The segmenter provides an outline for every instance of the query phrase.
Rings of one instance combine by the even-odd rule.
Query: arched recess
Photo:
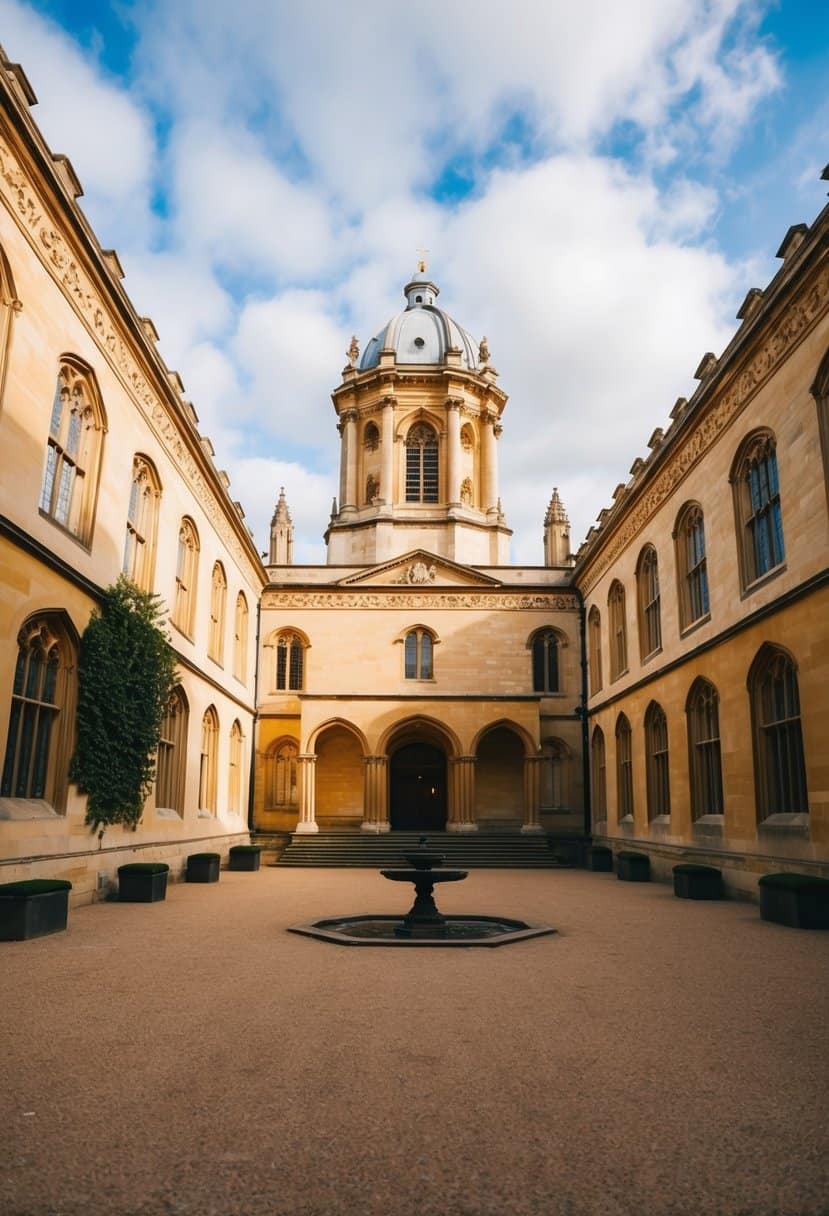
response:
[[[824,481],[827,499],[827,504],[829,508],[829,349],[827,349],[819,367],[817,375],[810,391],[814,397],[816,402],[824,475]]]
[[[522,824],[524,813],[524,760],[529,755],[536,755],[537,751],[525,730],[515,724],[505,720],[489,726],[477,735],[474,747],[476,757],[475,798],[475,817],[480,827],[500,827],[513,830]]]
[[[349,723],[334,721],[318,729],[313,736],[313,747],[317,758],[315,768],[315,792],[316,820],[321,829],[351,828],[359,825],[363,818],[364,792],[364,747],[359,733]]]
[[[297,813],[298,809],[298,744],[295,738],[288,736],[280,736],[269,745],[264,758],[264,810]]]
[[[540,805],[543,812],[561,812],[570,809],[572,805],[572,751],[564,741],[558,738],[542,739],[541,750],[543,761],[540,778]]]
[[[448,728],[431,718],[418,716],[396,723],[384,733],[378,748],[389,756],[389,820],[393,830],[441,831],[445,828],[450,809],[449,802],[448,759],[461,754],[458,740]]]

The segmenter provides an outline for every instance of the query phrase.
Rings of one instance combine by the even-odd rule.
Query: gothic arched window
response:
[[[698,503],[690,503],[685,506],[680,514],[674,534],[679,587],[680,627],[685,629],[709,615],[709,598],[703,512]]]
[[[192,636],[195,611],[197,574],[198,570],[199,539],[195,524],[187,516],[181,520],[179,533],[174,604],[171,616],[172,623],[188,636]]]
[[[73,728],[76,696],[77,646],[58,614],[43,614],[27,619],[18,635],[8,732],[0,788],[0,796],[25,799],[44,799],[61,811],[65,805],[70,742]]]
[[[298,691],[303,688],[304,676],[304,643],[298,635],[290,632],[279,634],[276,643],[276,658],[275,687],[277,691]]]
[[[595,695],[602,687],[601,634],[601,617],[598,608],[593,604],[588,615],[588,648],[590,687],[591,694]]]
[[[418,423],[410,428],[405,440],[406,458],[406,502],[438,503],[438,440],[434,428],[425,423]]]
[[[175,687],[162,722],[156,762],[156,807],[171,809],[183,815],[186,766],[189,713],[187,700],[181,688]]]
[[[237,596],[235,609],[234,624],[233,673],[235,678],[243,682],[247,680],[247,660],[249,611],[244,593],[240,591]]]
[[[242,808],[242,799],[243,753],[242,744],[243,738],[241,726],[238,720],[234,720],[230,733],[229,742],[228,799],[228,812],[236,814],[240,813]]]
[[[606,775],[606,756],[604,734],[600,726],[596,726],[591,736],[591,772],[592,812],[594,823],[606,820],[607,814]]]
[[[785,556],[776,454],[776,441],[772,432],[764,431],[748,437],[739,451],[732,471],[741,573],[744,588],[781,564]]]
[[[608,610],[610,626],[610,676],[612,681],[617,679],[627,671],[627,643],[625,590],[621,582],[615,580],[611,586],[608,599]]]
[[[222,564],[217,561],[212,568],[211,583],[210,618],[208,641],[208,656],[219,664],[223,664],[224,650],[224,634],[227,581]]]
[[[265,778],[265,810],[296,810],[298,803],[297,768],[298,746],[294,741],[283,741],[272,746],[266,757]]]
[[[12,323],[15,313],[21,309],[21,303],[17,298],[10,268],[2,247],[0,247],[0,410],[2,410],[2,400],[8,352],[10,346]]]
[[[659,581],[657,552],[651,544],[643,549],[638,561],[636,574],[637,582],[640,647],[640,657],[643,662],[661,648],[661,621]]]
[[[632,734],[629,721],[624,713],[619,713],[615,732],[616,740],[617,806],[617,821],[633,818]]]
[[[724,806],[722,781],[720,739],[718,715],[718,692],[712,683],[700,677],[693,683],[686,702],[686,710],[689,750],[689,768],[692,820],[709,815],[722,815]]]
[[[39,503],[41,512],[65,528],[87,546],[91,541],[95,499],[105,423],[103,408],[92,371],[78,360],[66,357],[60,364],[50,420],[45,467]]]
[[[754,660],[749,677],[749,691],[751,699],[758,820],[780,813],[808,813],[808,798],[800,713],[798,682],[796,665],[787,652],[775,646],[765,645]]]
[[[532,656],[533,688],[535,692],[548,693],[556,693],[560,691],[559,654],[561,639],[556,631],[548,629],[536,634],[532,642]]]
[[[126,536],[122,572],[143,591],[152,590],[155,559],[156,539],[161,489],[154,465],[145,457],[137,453],[133,460],[132,479],[126,529]]]
[[[645,717],[646,769],[647,800],[648,816],[649,820],[670,815],[669,757],[667,720],[664,711],[656,702],[650,702]]]
[[[219,721],[215,708],[211,705],[203,715],[200,757],[199,790],[199,809],[215,814],[217,805],[217,776]]]
[[[433,679],[433,636],[426,628],[417,628],[407,632],[404,643],[404,673],[406,679],[421,680]]]

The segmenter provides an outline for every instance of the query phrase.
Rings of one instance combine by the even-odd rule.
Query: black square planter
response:
[[[793,873],[763,875],[759,881],[761,919],[791,927],[807,929],[829,929],[829,880]]]
[[[234,871],[258,871],[260,867],[261,847],[252,845],[240,845],[229,848],[229,870]]]
[[[617,855],[617,878],[624,881],[639,882],[648,882],[650,878],[650,864],[648,854],[626,851],[620,851]]]
[[[69,892],[73,885],[67,880],[34,879],[0,885],[0,941],[27,940],[65,930],[67,925]]]
[[[219,881],[220,861],[220,853],[200,853],[191,855],[187,859],[186,882],[211,883]]]
[[[612,851],[609,847],[603,846],[590,846],[587,851],[587,868],[592,871],[597,872],[612,872],[613,868],[613,856]]]
[[[169,866],[164,863],[128,863],[118,868],[119,889],[118,896],[120,902],[156,902],[165,900]]]
[[[681,863],[673,868],[673,877],[674,893],[676,897],[697,900],[719,900],[723,897],[722,875],[718,868],[690,863]]]

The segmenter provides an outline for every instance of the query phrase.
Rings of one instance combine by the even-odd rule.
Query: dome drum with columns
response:
[[[329,563],[380,562],[419,547],[457,561],[502,565],[508,561],[509,531],[501,509],[498,484],[498,442],[506,396],[498,386],[485,341],[476,344],[470,335],[434,303],[440,289],[421,272],[405,286],[406,307],[371,340],[361,358],[354,338],[341,384],[332,394],[341,440],[340,486],[326,536]]]

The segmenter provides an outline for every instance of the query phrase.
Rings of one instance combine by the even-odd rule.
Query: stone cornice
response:
[[[573,593],[525,593],[436,589],[418,592],[396,591],[348,591],[332,588],[328,590],[265,590],[261,603],[263,609],[367,609],[480,609],[491,611],[525,611],[530,610],[575,612],[578,608],[578,599]]]
[[[711,396],[690,413],[673,443],[667,438],[660,465],[649,475],[643,473],[641,486],[627,490],[633,501],[618,508],[618,523],[610,518],[597,537],[588,542],[589,550],[577,563],[576,578],[584,595],[589,594],[607,570],[716,441],[720,435],[768,381],[783,361],[816,324],[829,302],[829,265],[822,265],[783,311],[778,323],[771,326],[765,337],[747,358],[726,372],[721,383],[711,385]]]
[[[252,584],[263,584],[264,572],[255,559],[255,546],[248,536],[244,542],[228,516],[235,509],[228,499],[227,510],[223,510],[219,500],[224,491],[212,486],[193,449],[198,447],[198,437],[194,429],[191,445],[187,442],[175,413],[177,409],[155,392],[113,319],[104,297],[81,266],[55,220],[6,140],[0,136],[0,196],[51,276],[81,319],[173,461],[186,477],[199,504],[229,551]]]

